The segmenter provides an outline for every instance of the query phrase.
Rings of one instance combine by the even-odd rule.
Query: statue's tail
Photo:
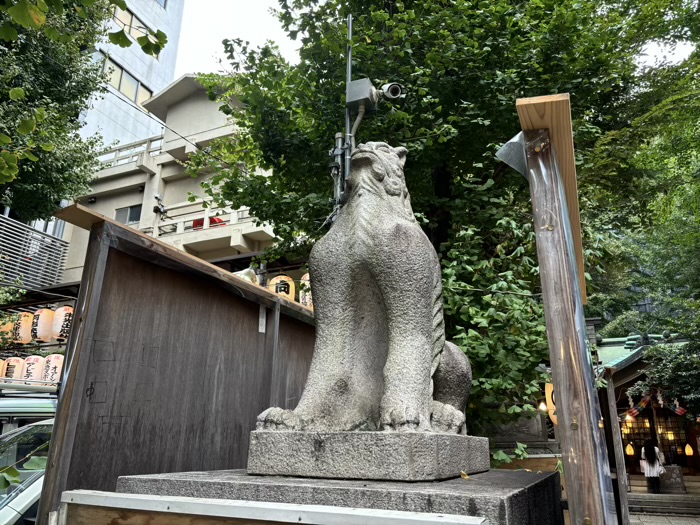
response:
[[[433,333],[432,365],[431,366],[431,377],[434,376],[440,362],[441,355],[445,345],[445,328],[443,312],[442,275],[441,269],[438,261],[436,259],[436,268],[433,273],[434,277],[433,288],[433,317],[432,321]]]

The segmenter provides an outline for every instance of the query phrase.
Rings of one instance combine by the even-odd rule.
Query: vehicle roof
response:
[[[0,415],[27,414],[52,414],[56,412],[57,399],[49,397],[19,397],[0,397]]]

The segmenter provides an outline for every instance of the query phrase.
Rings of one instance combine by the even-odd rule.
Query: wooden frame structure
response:
[[[302,392],[311,359],[315,337],[313,312],[203,261],[76,204],[57,213],[58,218],[90,230],[90,240],[68,348],[64,380],[60,394],[38,520],[47,525],[48,512],[58,510],[62,491],[75,489],[114,490],[119,475],[241,468],[246,466],[249,436],[258,414],[270,406],[293,408]]]
[[[292,523],[296,524],[335,525],[353,525],[360,523],[367,525],[430,525],[435,524],[484,525],[489,522],[485,518],[456,515],[400,511],[263,502],[127,494],[77,490],[64,493],[55,525],[115,525],[119,524],[178,525],[243,525]]]

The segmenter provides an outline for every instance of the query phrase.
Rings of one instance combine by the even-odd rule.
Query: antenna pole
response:
[[[352,141],[351,118],[350,108],[346,106],[345,129],[345,158],[344,167],[342,175],[342,180],[341,191],[344,192],[345,188],[345,181],[349,178],[351,167]],[[348,89],[352,80],[352,14],[348,14],[347,21],[348,34],[347,51],[346,82],[346,100],[348,93]]]

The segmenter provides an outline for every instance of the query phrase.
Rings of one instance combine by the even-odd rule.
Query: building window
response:
[[[123,224],[128,225],[134,224],[139,222],[140,220],[142,205],[136,205],[118,209],[115,212],[115,220]]]
[[[130,10],[124,10],[118,7],[115,7],[113,18],[114,22],[128,34],[132,36],[135,39],[152,33],[148,26],[137,17]]]
[[[123,68],[109,58],[105,58],[103,70],[108,74],[108,83],[123,94],[132,101],[136,102],[141,106],[147,100],[153,96],[152,91],[141,83],[132,75]]]

